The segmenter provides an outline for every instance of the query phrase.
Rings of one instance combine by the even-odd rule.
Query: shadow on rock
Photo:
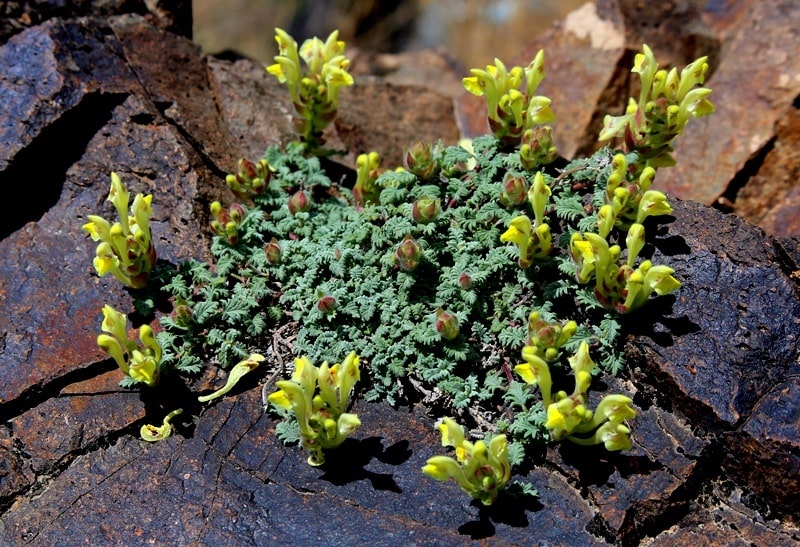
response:
[[[606,484],[615,472],[625,478],[635,475],[648,475],[656,471],[663,469],[663,465],[645,456],[636,456],[618,452],[610,452],[600,445],[587,447],[574,444],[565,440],[559,447],[559,452],[563,462],[578,471],[580,484],[602,486]]]
[[[485,506],[475,499],[470,505],[478,508],[478,519],[463,524],[458,529],[462,535],[469,535],[471,539],[476,540],[485,539],[491,537],[495,534],[495,523],[521,528],[529,526],[529,521],[526,513],[539,511],[545,507],[535,497],[519,493],[511,493],[507,491],[502,491],[492,506]]]
[[[700,332],[701,327],[686,316],[675,317],[672,309],[677,299],[673,293],[649,300],[643,308],[620,317],[621,322],[626,333],[637,336],[646,336],[661,347],[670,347],[674,345],[676,337],[681,337],[686,335]]]
[[[157,387],[142,389],[141,394],[141,399],[144,404],[147,422],[159,426],[165,415],[179,408],[183,408],[183,413],[175,417],[171,422],[176,431],[188,439],[193,436],[196,424],[192,417],[199,415],[202,406],[197,399],[197,393],[191,390],[185,383],[183,378],[176,374],[164,374]]]
[[[338,486],[361,480],[369,480],[373,488],[377,490],[386,490],[398,493],[402,491],[390,473],[376,473],[365,468],[374,459],[393,466],[397,466],[408,460],[412,453],[407,440],[400,441],[384,449],[381,437],[370,437],[365,439],[348,439],[337,449],[326,452],[326,461],[322,468],[325,472],[320,478]]]

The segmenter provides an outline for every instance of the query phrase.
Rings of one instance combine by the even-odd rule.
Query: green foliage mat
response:
[[[302,144],[266,150],[265,158],[273,172],[269,185],[243,217],[235,245],[216,235],[212,245],[213,265],[196,262],[182,264],[162,287],[174,300],[176,312],[162,319],[163,329],[158,338],[164,349],[163,366],[196,373],[208,359],[226,367],[267,345],[270,331],[289,320],[297,323],[295,355],[306,355],[314,362],[337,362],[353,350],[362,357],[369,386],[364,396],[369,400],[383,399],[392,405],[421,399],[480,427],[509,432],[516,441],[531,442],[544,437],[544,409],[528,385],[513,379],[511,372],[527,336],[527,316],[538,309],[546,321],[576,319],[580,327],[566,347],[571,353],[586,340],[599,367],[616,374],[623,363],[618,345],[619,323],[597,304],[591,289],[575,283],[575,265],[566,250],[571,233],[596,227],[595,207],[603,202],[604,185],[609,175],[612,153],[608,148],[545,176],[553,191],[548,221],[561,245],[552,255],[528,269],[519,268],[517,248],[499,240],[511,219],[531,209],[528,203],[507,209],[498,199],[506,172],[530,180],[533,176],[522,168],[518,152],[501,151],[494,136],[475,139],[472,153],[460,147],[440,147],[440,170],[424,182],[407,171],[386,171],[377,179],[381,203],[354,207],[351,189],[328,178],[318,157],[305,157]],[[419,266],[411,272],[399,268],[395,250],[408,235],[423,247]],[[438,199],[442,209],[431,223],[414,222],[413,203],[422,197]],[[460,333],[452,340],[444,339],[436,329],[436,312],[441,308],[457,318]],[[299,189],[311,197],[309,210],[291,213],[287,203]],[[264,247],[274,239],[280,247],[280,260],[271,264]],[[511,445],[519,460],[522,447]]]

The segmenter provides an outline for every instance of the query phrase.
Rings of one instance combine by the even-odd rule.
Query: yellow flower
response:
[[[262,355],[254,353],[249,355],[247,358],[241,361],[231,368],[225,385],[216,391],[208,395],[198,397],[198,402],[207,402],[220,397],[229,392],[238,382],[243,376],[258,367],[265,359]]]
[[[143,440],[150,442],[154,442],[166,439],[170,436],[172,431],[171,420],[176,416],[182,413],[183,409],[180,408],[169,413],[164,419],[161,426],[159,427],[148,424],[142,426],[140,430],[140,434]]]
[[[525,214],[512,219],[507,230],[500,237],[501,242],[511,242],[518,246],[519,252],[519,256],[518,263],[521,268],[529,268],[532,264],[532,258],[530,257],[531,237],[531,230],[532,228],[530,219]]]

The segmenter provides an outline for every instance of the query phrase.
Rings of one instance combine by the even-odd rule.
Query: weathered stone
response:
[[[800,507],[795,496],[790,496],[798,463],[798,447],[792,436],[797,432],[800,403],[796,397],[787,397],[788,380],[799,373],[798,338],[800,334],[800,305],[796,283],[782,269],[773,242],[764,239],[763,232],[733,217],[711,211],[691,202],[678,202],[670,231],[681,236],[671,236],[655,244],[654,262],[666,264],[684,273],[682,289],[672,304],[664,307],[659,325],[637,318],[637,334],[628,345],[628,356],[638,371],[638,381],[669,410],[685,416],[692,425],[713,434],[723,441],[722,450],[729,465],[737,468],[737,476],[770,500],[779,515],[791,518]]]
[[[775,134],[773,140],[763,148],[763,154],[759,153],[756,159],[760,161],[757,172],[744,183],[732,197],[736,211],[751,222],[757,224],[773,235],[788,236],[800,233],[800,217],[797,213],[800,208],[800,187],[796,183],[800,178],[800,110],[793,106],[775,123]]]
[[[263,156],[265,149],[271,146],[291,141],[295,135],[292,123],[293,109],[290,98],[284,86],[266,72],[264,65],[248,59],[239,59],[232,61],[223,60],[211,57],[208,61],[213,89],[218,100],[220,114],[231,136],[231,141],[239,156],[254,160]]]
[[[459,135],[458,129],[452,117],[452,100],[448,97],[421,87],[409,86],[398,86],[376,82],[352,87],[348,94],[342,93],[339,114],[334,122],[338,138],[343,142],[349,152],[348,159],[354,163],[357,155],[375,150],[380,153],[383,166],[390,168],[401,166],[405,148],[416,138],[425,141],[434,142],[440,139],[446,144],[456,144]]]
[[[677,234],[656,242],[653,263],[664,263],[678,271],[684,285],[669,310],[663,302],[658,304],[666,313],[659,321],[661,325],[649,323],[640,316],[629,324],[640,333],[629,346],[631,354],[647,376],[642,380],[658,382],[659,388],[673,403],[673,408],[688,416],[697,424],[716,424],[734,427],[751,412],[755,404],[781,379],[800,370],[797,362],[800,309],[795,285],[780,268],[773,244],[763,236],[763,232],[731,216],[710,212],[691,202],[680,202],[675,209],[675,221],[670,227],[671,233]]]
[[[652,544],[657,545],[793,545],[800,541],[800,531],[794,526],[764,517],[758,510],[748,505],[749,493],[732,484],[730,480],[723,478],[710,486],[694,500],[694,510],[688,514],[677,524],[654,538]],[[708,507],[699,507],[704,502],[710,502]]]
[[[73,18],[91,16],[100,18],[127,13],[146,15],[150,22],[163,29],[189,37],[192,31],[192,6],[190,0],[84,0],[77,2],[29,0],[10,0],[3,3],[0,13],[0,44],[4,43],[12,36],[31,26],[35,26],[54,18]]]
[[[145,418],[144,406],[138,392],[121,392],[117,385],[120,379],[120,372],[116,371],[97,377],[105,390],[95,392],[98,382],[94,380],[71,385],[69,394],[63,393],[10,420],[14,435],[20,442],[33,471],[38,474],[52,473],[53,468],[69,458],[86,451],[98,442],[127,429],[132,424]],[[49,428],[43,428],[41,424],[50,424]]]
[[[0,506],[6,506],[17,495],[26,490],[35,481],[35,474],[26,463],[17,446],[9,428],[2,426],[0,430]]]
[[[797,41],[796,31],[800,23],[800,5],[791,0],[771,0],[758,2],[744,2],[745,8],[737,7],[737,11],[710,12],[706,15],[721,38],[721,57],[706,85],[714,91],[711,98],[717,109],[712,116],[692,121],[687,133],[678,140],[675,147],[676,168],[658,174],[657,185],[663,190],[683,198],[711,204],[726,190],[730,181],[745,168],[745,163],[760,152],[772,140],[776,122],[786,114],[792,103],[800,94],[800,58],[791,48]]]
[[[800,489],[800,407],[796,399],[800,382],[795,374],[773,386],[761,399],[740,430],[732,433],[725,438],[730,448],[723,463],[724,468],[731,474],[742,478],[747,486],[768,501],[770,508],[777,516],[788,515],[796,516],[800,505],[796,494]]]

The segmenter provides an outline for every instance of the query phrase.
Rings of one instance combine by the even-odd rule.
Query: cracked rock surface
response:
[[[196,46],[147,13],[134,11],[118,15],[60,14],[16,33],[0,49],[0,185],[13,209],[0,223],[0,545],[148,544],[270,545],[290,541],[295,544],[453,545],[466,544],[733,544],[784,545],[798,542],[800,475],[800,238],[767,236],[759,227],[696,202],[674,200],[674,213],[644,252],[675,269],[684,287],[625,320],[629,372],[623,379],[604,378],[609,391],[632,393],[639,415],[633,423],[633,450],[620,455],[561,443],[548,446],[543,465],[522,471],[541,496],[527,505],[502,501],[488,510],[473,504],[454,484],[433,482],[419,472],[426,459],[441,450],[434,419],[421,405],[408,409],[355,401],[363,426],[320,468],[309,467],[301,450],[278,443],[273,419],[262,412],[263,371],[249,375],[231,395],[203,408],[190,400],[224,380],[212,369],[188,386],[167,381],[156,394],[119,389],[120,374],[94,344],[103,303],[130,310],[130,297],[115,280],[92,275],[93,245],[80,229],[87,215],[103,209],[110,170],[120,171],[131,191],[154,194],[153,234],[160,258],[170,262],[205,257],[207,202],[227,196],[222,179],[240,156],[257,157],[267,145],[288,141],[292,130],[287,95],[259,65],[246,59],[205,58]],[[402,147],[414,137],[455,141],[459,135],[451,97],[408,81],[391,83],[391,74],[359,84],[346,94],[330,141],[350,150],[340,168],[351,168],[355,152],[375,148],[391,163],[399,163]],[[583,88],[584,101],[602,102],[612,95],[606,86],[628,48],[584,37],[586,47],[619,48],[618,58],[595,50],[595,74],[610,75],[593,89]],[[138,439],[139,426],[158,420],[179,404],[188,404],[170,439],[151,445]],[[789,154],[791,119],[777,136],[772,151]],[[588,106],[577,133],[587,132],[594,117]],[[558,62],[547,69],[551,77],[571,68]],[[619,21],[630,20],[630,8],[621,3]],[[731,23],[725,36],[735,42],[739,28]],[[763,12],[760,22],[773,21],[774,12]]]

